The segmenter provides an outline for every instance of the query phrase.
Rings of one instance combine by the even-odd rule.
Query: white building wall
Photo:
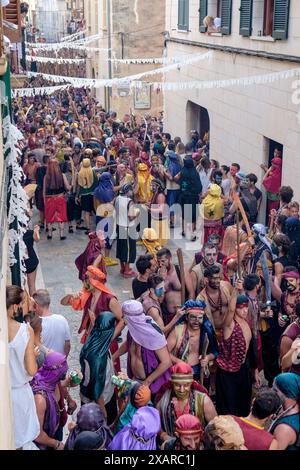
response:
[[[240,163],[244,171],[256,173],[262,179],[260,164],[267,162],[268,154],[265,137],[283,144],[283,184],[289,184],[294,188],[296,200],[300,200],[300,162],[299,158],[300,140],[300,119],[296,116],[300,110],[300,105],[293,104],[292,100],[294,79],[273,82],[267,85],[254,85],[243,87],[232,87],[223,89],[165,92],[165,131],[181,136],[187,141],[190,135],[190,130],[187,125],[186,107],[189,100],[207,109],[210,117],[210,157],[226,164],[236,161]],[[190,33],[178,33],[177,28],[177,2],[172,2],[174,8],[170,11],[171,2],[167,0],[167,28],[170,32],[171,37],[183,38],[204,43],[223,43],[230,46],[253,49],[266,50],[273,53],[300,54],[300,4],[296,9],[296,1],[291,0],[289,39],[285,41],[266,42],[240,37],[238,33],[239,16],[236,12],[239,1],[233,0],[234,13],[232,23],[233,34],[229,36],[208,36],[198,32],[198,14],[199,2],[191,0],[190,5]],[[212,62],[204,61],[184,67],[166,75],[166,81],[219,80],[274,72],[299,67],[297,63],[285,61],[279,61],[214,50]],[[190,45],[167,42],[167,56],[189,55],[205,53],[208,49]]]

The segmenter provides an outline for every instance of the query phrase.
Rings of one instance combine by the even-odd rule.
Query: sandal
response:
[[[137,277],[137,273],[136,273],[133,271],[124,271],[122,275],[124,278],[128,278]]]

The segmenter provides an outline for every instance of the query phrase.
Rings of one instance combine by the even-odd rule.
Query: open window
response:
[[[204,18],[208,16],[213,18],[215,21],[214,27],[217,27],[218,31],[224,35],[227,35],[231,33],[231,27],[232,5],[232,0],[200,0],[199,9],[199,32],[209,32],[207,26],[205,26],[203,22]]]
[[[253,36],[257,37],[264,36],[270,36],[276,39],[287,39],[288,35],[289,12],[290,4],[290,0],[241,0],[240,11],[240,34],[243,36]]]
[[[273,26],[274,4],[274,0],[253,0],[253,24],[252,35],[257,36],[272,36]]]

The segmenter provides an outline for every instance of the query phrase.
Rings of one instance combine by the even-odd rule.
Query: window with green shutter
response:
[[[178,0],[178,29],[181,30],[186,31],[188,30],[189,22],[189,0]]]
[[[221,33],[225,35],[227,35],[231,34],[231,27],[232,7],[232,0],[222,0],[221,9]]]
[[[276,39],[287,39],[288,37],[289,10],[290,6],[290,0],[274,0],[274,6],[273,27],[272,36]]]
[[[199,9],[199,31],[202,32],[206,32],[206,28],[203,23],[204,18],[207,16],[208,12],[208,0],[200,0]]]
[[[240,9],[240,35],[245,36],[251,36],[252,30],[252,20],[253,4],[253,0],[241,0]]]

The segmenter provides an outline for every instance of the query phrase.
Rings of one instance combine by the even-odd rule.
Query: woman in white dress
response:
[[[32,329],[29,324],[22,323],[18,323],[14,318],[21,308],[25,298],[25,293],[19,286],[7,286],[6,291],[6,300],[8,320],[9,359],[12,400],[14,423],[15,443],[16,449],[24,449],[35,448],[32,441],[40,434],[40,427],[37,415],[33,392],[29,383],[37,371],[37,366],[34,347],[34,334]]]

